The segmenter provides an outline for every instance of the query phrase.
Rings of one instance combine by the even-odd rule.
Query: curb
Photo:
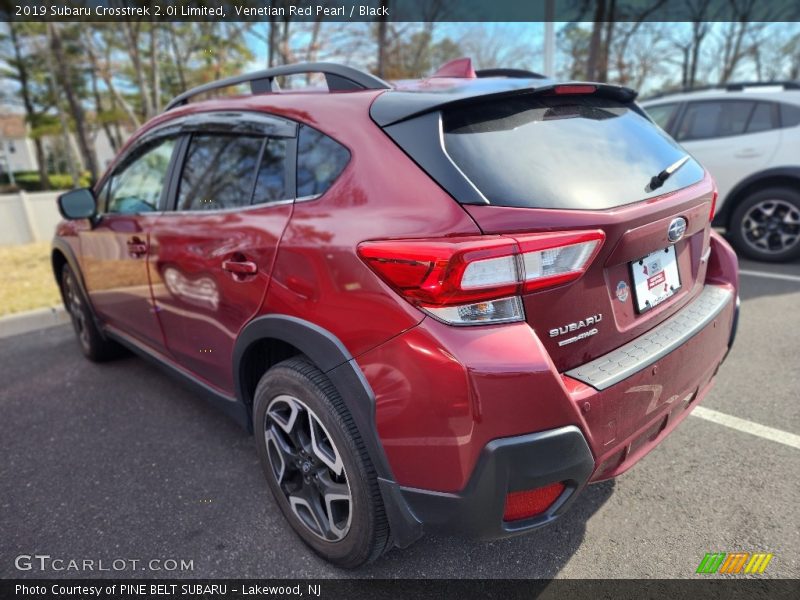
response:
[[[0,338],[4,338],[69,323],[69,316],[63,305],[58,305],[52,307],[44,308],[0,317]]]

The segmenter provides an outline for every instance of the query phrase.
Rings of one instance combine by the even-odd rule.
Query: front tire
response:
[[[105,338],[96,326],[91,310],[74,273],[68,264],[63,266],[61,277],[62,291],[66,309],[70,316],[79,346],[84,355],[93,362],[103,362],[116,357],[120,354],[121,347],[114,342]]]
[[[792,189],[784,187],[773,187],[760,190],[746,197],[735,209],[731,217],[729,235],[732,243],[740,254],[755,260],[767,262],[784,262],[800,257],[800,193]]]
[[[253,421],[258,455],[270,488],[282,512],[301,539],[321,557],[339,567],[354,568],[379,557],[390,545],[389,528],[377,482],[377,475],[352,419],[336,389],[324,374],[304,358],[293,358],[273,366],[262,378],[255,392]]]

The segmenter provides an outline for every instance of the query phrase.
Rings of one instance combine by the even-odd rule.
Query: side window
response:
[[[755,103],[751,101],[740,101],[732,100],[719,102],[707,101],[689,103],[677,131],[676,139],[684,141],[737,135],[744,132]]]
[[[781,116],[781,127],[792,127],[800,125],[800,106],[785,104],[780,104]]]
[[[263,204],[281,200],[290,199],[286,178],[286,158],[287,140],[283,138],[268,138],[264,148],[254,190],[253,204]]]
[[[308,126],[301,126],[298,137],[297,178],[296,196],[300,198],[321,195],[328,189],[349,162],[350,154],[348,150],[336,141],[322,133]]]
[[[112,177],[108,193],[107,208],[107,213],[138,213],[155,211],[159,209],[159,203],[176,140],[172,139],[165,139],[137,154],[123,166],[121,171],[115,172]]]
[[[776,104],[765,102],[758,102],[751,116],[747,128],[747,133],[755,133],[770,130],[778,127],[777,108]]]
[[[246,206],[250,204],[257,164],[264,138],[238,135],[204,134],[195,134],[191,138],[184,163],[179,184],[177,210],[201,210],[220,209]]]
[[[662,104],[655,106],[650,106],[645,109],[650,118],[660,127],[666,131],[670,122],[678,107],[678,103],[671,103],[669,104]]]

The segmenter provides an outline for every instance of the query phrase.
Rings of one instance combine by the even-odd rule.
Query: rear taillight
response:
[[[594,258],[604,238],[603,231],[555,233],[509,236],[456,237],[431,240],[392,240],[364,242],[358,248],[359,255],[378,275],[407,300],[433,316],[450,324],[467,325],[518,321],[525,318],[520,297],[522,293],[563,284],[579,278]]]

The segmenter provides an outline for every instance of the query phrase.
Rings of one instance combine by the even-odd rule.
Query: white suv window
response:
[[[756,103],[752,101],[740,100],[729,100],[727,101],[706,101],[689,103],[678,127],[676,133],[676,139],[683,141],[721,137],[743,134]]]
[[[752,113],[748,123],[746,133],[752,133],[764,131],[776,128],[778,119],[777,114],[777,105],[773,103],[763,102],[758,102]]]
[[[800,125],[800,106],[781,103],[781,123],[782,127],[792,127]]]
[[[670,103],[666,104],[662,104],[654,106],[650,106],[646,108],[646,111],[653,121],[660,127],[666,131],[671,119],[674,114],[676,109],[680,105],[677,103]]]

